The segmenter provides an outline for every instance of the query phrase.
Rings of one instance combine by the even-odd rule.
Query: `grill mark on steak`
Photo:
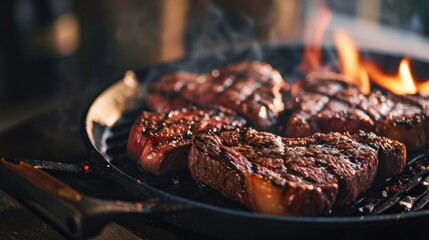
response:
[[[414,105],[421,107],[425,114],[427,115],[429,111],[429,95],[420,95],[416,94],[412,95],[410,94],[407,94],[403,95],[394,96],[396,97],[401,99],[401,100]]]
[[[273,93],[269,94],[269,91],[273,89],[273,84],[270,85],[268,80],[263,75],[257,74],[257,76],[247,76],[243,70],[236,75],[235,81],[232,81],[230,85],[222,91],[218,92],[213,101],[217,104],[222,105],[235,110],[239,113],[258,113],[257,115],[253,114],[249,114],[246,118],[258,118],[263,110],[262,114],[268,116],[268,119],[274,119],[276,116],[270,111],[266,111],[267,108],[279,113],[283,110],[283,102],[278,100],[282,98],[281,96],[277,96]],[[259,125],[272,125],[269,121]],[[281,92],[279,88],[277,92]],[[260,79],[257,81],[254,79]]]
[[[213,70],[210,74],[171,74],[152,83],[148,94],[147,101],[148,106],[157,111],[164,111],[179,107],[184,107],[180,104],[191,104],[204,107],[215,105],[221,105],[231,109],[247,119],[255,128],[267,130],[271,128],[277,121],[279,115],[284,109],[284,105],[282,93],[285,89],[287,84],[281,77],[280,73],[267,64],[255,61],[243,61],[217,70]],[[183,75],[188,78],[183,83],[179,84]],[[170,100],[171,104],[167,104]]]
[[[352,108],[347,104],[343,102],[335,100],[330,100],[326,105],[324,109],[316,115],[312,117],[312,121],[316,122],[320,122],[323,127],[323,131],[342,131],[356,131],[360,129],[365,130],[371,129],[374,125],[374,123],[370,117],[362,111],[358,109]]]
[[[234,109],[235,109],[242,103],[247,100],[250,95],[257,89],[261,87],[262,83],[247,76],[242,76],[235,81],[231,86],[220,93],[214,100],[215,103]]]
[[[211,132],[197,135],[194,139],[190,151],[188,162],[188,166],[194,179],[200,182],[211,186],[226,196],[244,204],[254,211],[273,214],[294,215],[320,215],[331,209],[333,205],[341,206],[356,199],[357,196],[368,188],[376,175],[379,158],[399,157],[405,163],[405,150],[404,145],[396,141],[382,139],[374,135],[361,132],[357,135],[333,133],[325,134],[320,133],[309,137],[299,138],[282,138],[275,135],[246,128],[238,128],[233,130],[223,130],[215,133]],[[225,153],[220,153],[220,148]],[[393,159],[384,159],[388,161]]]
[[[395,102],[391,101],[391,99],[382,94],[378,91],[374,93],[372,92],[367,95],[364,95],[357,86],[346,83],[347,77],[340,74],[325,74],[321,73],[319,74],[315,73],[309,75],[304,84],[303,84],[305,91],[314,92],[325,95],[333,100],[338,100],[346,104],[352,108],[356,108],[362,111],[375,122],[384,119],[394,107]]]
[[[249,159],[251,159],[251,162],[253,173],[258,173],[257,168],[261,167],[265,169],[269,169],[282,177],[295,179],[307,184],[312,184],[319,187],[325,197],[332,195],[332,187],[330,183],[337,184],[337,180],[330,172],[323,168],[319,168],[305,163],[310,161],[314,163],[316,162],[314,158],[306,158],[308,151],[303,147],[304,156],[291,156],[286,162],[280,158],[290,151],[291,151],[290,146],[285,146],[282,138],[269,133],[259,132],[252,129],[246,128],[234,131],[223,131],[219,134],[228,147],[234,146],[234,149],[238,151]]]
[[[303,84],[305,91],[318,93],[327,96],[330,100],[344,105],[342,108],[345,109],[349,108],[351,112],[352,111],[360,111],[358,114],[365,118],[370,118],[370,120],[375,121],[379,120],[379,112],[374,108],[367,109],[368,102],[365,101],[365,96],[361,92],[358,87],[353,85],[349,85],[341,81],[339,77],[334,80],[324,78],[320,79],[316,78],[317,75],[305,81],[307,84]]]
[[[129,156],[139,164],[143,169],[156,175],[162,175],[172,173],[185,168],[187,163],[187,154],[191,141],[196,133],[207,131],[216,131],[222,128],[231,128],[240,127],[245,124],[244,120],[238,117],[231,111],[223,107],[206,109],[198,109],[194,107],[190,107],[163,113],[143,112],[134,124],[131,130],[127,146]]]
[[[307,119],[310,119],[324,109],[329,101],[328,97],[324,95],[315,93],[307,93],[305,99],[300,96],[296,97],[294,107],[298,109],[295,113],[292,114],[287,125],[287,133],[293,133],[293,137],[301,137],[308,136],[315,132],[320,132],[322,126],[318,122],[312,121],[307,121]]]
[[[255,174],[261,173],[261,169],[269,169],[275,173],[279,174],[279,176],[287,178],[287,179],[302,182],[306,184],[314,184],[321,183],[321,181],[317,180],[318,176],[308,177],[310,176],[304,176],[301,172],[289,167],[285,162],[277,162],[277,165],[280,164],[282,165],[275,167],[276,163],[271,162],[276,159],[265,158],[260,156],[254,156],[252,161],[250,163],[250,168],[248,169],[250,173]],[[233,160],[226,153],[225,149],[221,147],[219,153],[220,159],[224,160],[222,159]],[[281,185],[279,181],[272,182],[276,185]],[[314,170],[311,166],[308,166],[309,171]],[[262,175],[269,178],[270,176],[262,173]],[[241,154],[244,149],[240,149]],[[322,177],[324,175],[319,175]],[[270,161],[270,163],[266,162]]]
[[[348,165],[348,171],[338,173],[339,181],[343,185],[340,185],[340,190],[345,189],[344,191],[340,191],[337,197],[337,201],[338,205],[342,205],[347,202],[353,201],[358,195],[366,190],[370,185],[375,176],[378,163],[377,155],[377,151],[359,141],[344,134],[334,133],[328,137],[320,133],[315,136],[319,136],[322,140],[324,144],[339,151],[336,157],[340,160],[335,163],[333,161],[329,167],[335,171],[342,170]],[[360,171],[360,169],[369,169],[366,171]],[[337,166],[340,162],[342,166]],[[325,154],[329,155],[329,151]]]
[[[160,81],[156,81],[152,82],[149,86],[149,92],[155,94],[148,94],[146,101],[149,106],[154,106],[156,105],[158,109],[162,109],[165,111],[176,109],[186,106],[192,105],[190,102],[181,97],[179,93],[184,89],[187,84],[194,82],[198,80],[198,75],[192,73],[184,72],[175,72],[169,73],[163,75]]]
[[[288,161],[280,161],[280,157],[285,155],[290,150],[289,147],[284,145],[281,137],[266,133],[260,133],[253,130],[245,128],[240,131],[238,144],[238,149],[247,156],[254,159],[250,162],[254,165],[258,165],[264,167],[270,167],[271,170],[280,174],[285,173],[292,174],[309,183],[322,183],[320,179],[330,175],[323,169],[309,165],[303,164],[306,162],[299,158],[306,157],[306,155],[302,156],[296,156],[296,158],[289,158]],[[231,136],[222,136],[224,138],[235,138]],[[310,160],[314,162],[316,160],[312,159]],[[240,144],[241,143],[246,143],[246,145]]]
[[[352,154],[348,151],[356,147],[365,148],[360,153],[370,152],[369,147],[364,146],[349,138],[345,135],[337,133],[331,133],[328,138],[323,134],[316,134],[309,138],[301,138],[307,140],[303,142],[302,140],[295,142],[295,139],[287,139],[288,146],[295,147],[300,146],[305,147],[311,152],[317,152],[316,162],[321,166],[330,170],[330,173],[334,174],[337,178],[339,186],[339,191],[337,197],[336,205],[340,206],[355,199],[359,193],[364,191],[369,185],[358,184],[360,175],[354,173],[362,167],[368,167],[360,165],[364,162],[360,157]],[[340,145],[337,143],[341,141],[346,141],[346,144]],[[370,174],[365,174],[372,178],[375,177]],[[370,173],[375,174],[375,170],[371,170]],[[334,143],[332,140],[339,141]],[[365,182],[373,182],[368,180]],[[355,175],[358,177],[353,177]]]
[[[378,91],[364,95],[357,86],[346,83],[347,79],[339,74],[312,74],[302,83],[303,89],[293,101],[292,106],[295,109],[286,126],[288,136],[295,137],[308,136],[316,132],[347,131],[356,132],[363,130],[368,132],[373,131],[380,135],[403,142],[409,150],[415,150],[421,148],[429,143],[429,109],[427,108],[429,101],[426,97],[418,95],[401,95],[383,94]],[[311,106],[315,96],[321,99],[325,96],[329,100],[326,104],[325,109],[320,112],[313,110],[304,109],[305,107],[318,110],[320,106]]]
[[[303,89],[309,89],[315,92],[317,92],[328,96],[332,96],[336,93],[341,90],[346,86],[347,86],[346,82],[350,82],[346,76],[329,72],[315,72],[307,75],[306,81],[302,83]]]
[[[273,214],[306,215],[318,215],[329,210],[335,197],[335,193],[330,195],[330,199],[326,199],[326,195],[320,187],[302,180],[298,176],[283,172],[282,176],[259,164],[253,164],[253,170],[249,168],[250,162],[240,152],[235,149],[222,144],[223,139],[217,135],[211,133],[198,135],[195,139],[190,151],[188,164],[193,177],[198,181],[213,187],[224,195],[240,202],[254,211]],[[236,156],[229,159],[217,154],[218,149],[225,149],[232,156]],[[267,195],[272,200],[265,206],[261,203]],[[283,201],[292,202],[293,207],[286,210],[287,204]],[[215,145],[207,144],[207,142],[212,142],[216,143]],[[335,183],[332,191],[336,192],[336,187]],[[308,204],[308,202],[314,203],[317,205]],[[300,207],[301,203],[306,206]]]
[[[373,128],[374,124],[373,120],[362,110],[354,108],[347,103],[337,100],[330,99],[329,96],[320,93],[304,92],[298,96],[299,102],[295,105],[299,110],[292,114],[287,127],[288,134],[294,137],[301,137],[311,135],[312,133],[321,132],[350,131],[355,132],[359,130],[370,130]]]
[[[212,104],[213,99],[215,99],[221,94],[225,91],[230,89],[235,82],[242,77],[243,73],[241,72],[226,72],[224,75],[226,76],[221,75],[216,78],[217,74],[213,75],[213,71],[210,76],[208,75],[203,77],[198,81],[191,82],[179,90],[177,94],[182,95],[182,97],[188,101],[200,106],[204,106]]]
[[[393,176],[398,175],[402,172],[406,165],[407,152],[406,151],[405,145],[397,141],[383,137],[377,135],[373,133],[365,133],[361,131],[353,135],[353,138],[357,139],[360,142],[362,142],[376,150],[378,153],[379,165],[378,170],[378,174],[384,176]]]
[[[221,78],[223,77],[213,78],[215,79],[215,83],[218,79],[222,80],[221,83],[216,90],[216,94],[213,99],[217,99],[222,93],[223,92],[231,89],[233,85],[237,80],[238,79],[242,77],[242,73],[234,73],[236,74],[231,73],[227,73],[226,76],[226,77]]]

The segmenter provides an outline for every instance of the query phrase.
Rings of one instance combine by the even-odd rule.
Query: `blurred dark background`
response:
[[[222,46],[246,46],[250,44],[285,44],[302,42],[302,34],[310,19],[317,10],[317,1],[283,0],[254,1],[244,0],[235,1],[221,0],[212,1],[206,0],[132,0],[120,1],[106,0],[102,1],[66,0],[2,0],[0,4],[0,131],[14,125],[54,103],[68,97],[79,97],[82,92],[97,92],[125,69],[140,69],[213,50]],[[417,43],[410,47],[421,53],[428,43],[429,27],[429,1],[419,0],[398,1],[390,0],[330,0],[326,2],[334,14],[347,21],[337,20],[342,24],[349,24],[348,30],[355,31],[355,35],[362,37],[359,41],[377,45],[375,39],[384,47],[393,39],[405,32]],[[368,32],[366,27],[353,29],[362,21],[378,27]],[[384,29],[395,29],[399,33],[382,38]],[[391,48],[395,49],[397,42],[391,42]]]

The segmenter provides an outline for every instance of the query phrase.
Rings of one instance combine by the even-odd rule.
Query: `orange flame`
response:
[[[342,30],[336,30],[335,35],[335,41],[339,58],[339,66],[341,73],[349,77],[348,79],[352,80],[351,83],[360,87],[363,93],[367,94],[371,91],[370,86],[370,80],[379,86],[395,94],[406,94],[429,93],[429,80],[424,82],[416,81],[411,70],[411,62],[409,58],[403,58],[400,63],[397,74],[389,74],[383,71],[375,62],[368,60],[362,60],[359,53],[358,49],[346,32]]]
[[[422,94],[429,94],[429,79],[421,83],[417,84],[418,88],[417,88],[419,93]]]
[[[429,94],[429,79],[424,82],[417,81],[413,76],[411,69],[411,61],[407,58],[402,59],[397,74],[389,74],[385,72],[373,61],[361,59],[359,51],[353,41],[344,30],[339,29],[334,32],[334,38],[338,54],[338,64],[341,73],[348,77],[350,83],[359,86],[364,94],[368,94],[371,90],[371,86],[370,81],[372,81],[381,87],[395,94],[413,94],[420,93]],[[305,47],[302,61],[300,67],[304,72],[323,71],[321,55],[321,48],[323,37],[332,17],[332,14],[322,0],[317,1],[319,12],[311,21],[315,27],[307,28],[305,34]]]
[[[361,65],[360,57],[358,49],[346,32],[340,29],[335,31],[334,38],[337,48],[339,60],[339,66],[341,73],[349,77],[348,79],[352,80],[351,84],[355,84],[360,87],[362,91],[366,94],[370,92],[370,84],[367,72]]]
[[[315,28],[307,28],[305,32],[305,47],[303,57],[301,64],[301,69],[305,72],[309,72],[321,69],[321,47],[323,39],[324,34],[332,18],[332,14],[326,6],[322,1],[317,1],[318,7],[320,11],[320,15],[315,16],[311,21],[315,24]]]
[[[399,66],[399,70],[397,74],[388,74],[382,71],[374,62],[368,61],[364,64],[371,78],[371,80],[381,87],[390,91],[396,94],[413,94],[417,93],[417,87],[414,79],[411,73],[410,62],[409,58],[403,58]]]

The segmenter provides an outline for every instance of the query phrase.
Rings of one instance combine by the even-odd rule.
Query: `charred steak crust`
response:
[[[254,211],[268,214],[314,216],[323,214],[330,210],[334,205],[341,206],[356,199],[357,196],[368,188],[376,175],[379,157],[390,157],[402,151],[396,148],[404,149],[403,145],[397,142],[381,141],[375,143],[377,136],[361,132],[357,135],[334,133],[323,134],[319,133],[305,138],[282,138],[275,135],[246,128],[231,129],[218,132],[208,132],[197,135],[194,139],[190,151],[188,161],[188,167],[194,179],[204,184],[210,185],[224,195],[245,205]],[[406,155],[402,155],[402,161]]]
[[[151,83],[149,87],[149,93],[147,99],[147,103],[153,110],[160,111],[164,111],[173,109],[191,104],[199,106],[204,106],[221,105],[231,109],[247,119],[255,128],[265,130],[269,129],[276,123],[280,112],[284,110],[283,91],[287,88],[287,84],[278,71],[274,69],[268,64],[256,61],[252,61],[248,60],[214,70],[207,74],[196,74],[184,72],[175,72],[166,74],[160,79]]]
[[[304,177],[286,172],[281,173],[282,170],[274,167],[268,168],[253,162],[244,154],[239,149],[241,145],[233,146],[228,146],[224,141],[225,139],[218,135],[211,133],[198,135],[194,140],[194,144],[191,146],[188,162],[188,167],[194,179],[204,184],[211,186],[225,196],[237,201],[245,205],[253,211],[270,214],[283,215],[301,215],[305,216],[320,215],[326,212],[332,207],[338,187],[335,178],[329,175],[323,176],[319,179],[320,187],[311,182],[304,179]],[[240,140],[241,130],[225,134],[229,137],[233,136]],[[280,165],[284,163],[274,158]],[[273,161],[272,164],[277,165]]]
[[[359,133],[352,134],[352,137],[358,141],[366,144],[377,150],[378,152],[379,165],[377,174],[384,176],[395,176],[400,174],[404,169],[406,165],[406,159],[407,157],[406,148],[404,144],[398,141],[383,137],[378,136],[373,133],[366,133],[362,131],[357,132]]]
[[[245,121],[241,118],[237,117],[235,113],[223,107],[216,108],[198,109],[195,107],[189,107],[162,113],[148,112],[144,111],[133,125],[129,136],[127,148],[130,157],[137,162],[143,169],[156,175],[162,175],[171,173],[187,167],[187,156],[191,140],[195,134],[208,130],[215,131],[216,129],[240,127],[244,125]]]
[[[398,96],[390,94],[383,94],[380,92],[372,92],[366,95],[362,93],[358,87],[347,83],[348,80],[343,76],[339,74],[327,73],[321,74],[310,74],[302,84],[302,89],[295,98],[293,98],[291,104],[293,112],[286,126],[287,132],[287,136],[294,137],[308,136],[316,132],[347,131],[356,133],[360,130],[368,132],[374,132],[378,135],[403,142],[409,150],[415,150],[421,148],[429,144],[429,117],[428,98],[420,95],[404,95]]]

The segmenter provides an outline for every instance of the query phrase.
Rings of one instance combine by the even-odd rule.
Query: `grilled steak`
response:
[[[382,140],[373,134],[360,133],[355,135],[335,133],[324,134],[320,133],[305,138],[284,138],[268,133],[245,128],[202,133],[195,137],[189,153],[188,166],[193,178],[216,189],[224,195],[241,203],[256,212],[281,215],[312,216],[324,214],[330,210],[334,205],[341,206],[356,199],[356,197],[370,186],[376,174],[379,157],[385,157],[384,161],[405,161],[405,149],[403,145],[395,141]]]
[[[308,136],[316,132],[347,131],[356,132],[360,130],[376,132],[376,134],[403,142],[409,150],[415,150],[421,148],[429,143],[429,114],[428,99],[418,95],[408,95],[398,96],[390,94],[383,94],[378,91],[366,95],[361,92],[358,87],[347,83],[341,80],[343,76],[330,73],[326,74],[312,74],[303,82],[301,91],[298,94],[292,101],[293,113],[288,122],[286,127],[287,131],[287,136],[294,137]]]
[[[187,156],[191,140],[195,134],[203,131],[244,125],[244,120],[240,119],[232,112],[224,108],[198,109],[194,107],[190,107],[163,113],[143,112],[134,124],[130,132],[127,148],[130,157],[134,160],[138,162],[143,169],[156,175],[168,174],[177,171],[186,167],[187,161]]]
[[[282,78],[279,72],[275,70],[268,64],[256,61],[243,61],[243,62],[232,64],[218,70],[214,70],[210,73],[201,75],[184,72],[175,72],[164,75],[159,81],[155,81],[150,84],[147,100],[147,104],[154,110],[159,111],[165,111],[185,106],[189,104],[200,106],[204,106],[221,105],[231,109],[247,119],[255,128],[266,130],[273,126],[276,122],[279,114],[284,108],[284,103],[282,95],[282,91],[287,88],[287,84]]]

